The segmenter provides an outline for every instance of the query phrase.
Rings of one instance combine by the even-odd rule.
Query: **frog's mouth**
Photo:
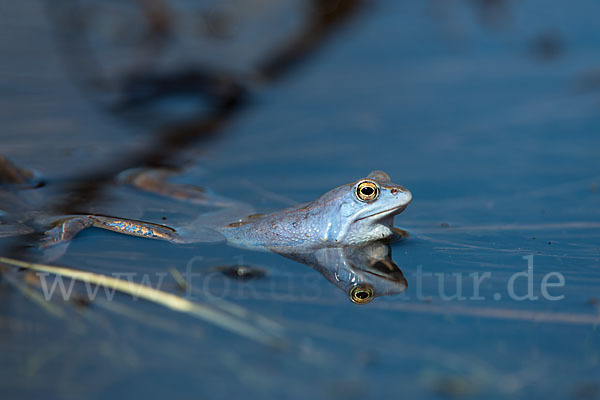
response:
[[[380,215],[383,217],[385,216],[398,214],[404,211],[408,205],[409,204],[405,204],[399,206],[388,209],[383,210],[357,219],[353,222],[357,222],[365,219],[374,217]]]

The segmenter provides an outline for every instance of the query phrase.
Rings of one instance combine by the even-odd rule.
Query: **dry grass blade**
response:
[[[267,332],[247,323],[239,318],[214,308],[193,302],[173,294],[146,286],[100,274],[62,267],[26,262],[0,256],[0,263],[31,270],[53,274],[111,289],[164,306],[172,310],[184,313],[194,317],[199,318],[232,332],[264,344],[277,346],[281,346],[284,342],[278,334]]]

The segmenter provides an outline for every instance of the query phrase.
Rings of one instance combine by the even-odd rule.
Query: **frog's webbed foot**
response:
[[[216,194],[207,189],[198,186],[186,184],[168,182],[168,179],[178,171],[164,168],[160,169],[135,168],[122,172],[118,177],[118,181],[123,184],[128,184],[140,190],[181,201],[201,205],[221,207],[229,207],[234,206],[236,202]]]
[[[44,233],[45,237],[41,241],[39,248],[43,251],[44,259],[47,263],[53,261],[62,256],[66,251],[71,241],[80,231],[93,225],[91,220],[85,216],[75,216],[56,221],[53,223],[54,227]]]

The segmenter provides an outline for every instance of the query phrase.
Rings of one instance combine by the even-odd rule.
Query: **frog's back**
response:
[[[219,232],[226,237],[229,243],[239,247],[268,250],[279,249],[298,249],[320,247],[323,243],[322,235],[325,216],[310,203],[293,207],[275,213],[247,218],[241,221],[232,223],[220,228]]]

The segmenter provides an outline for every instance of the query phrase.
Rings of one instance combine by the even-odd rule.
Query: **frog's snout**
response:
[[[412,195],[412,193],[407,189],[406,189],[402,192],[404,196],[404,199],[406,205],[407,205],[411,203],[413,198]]]
[[[395,187],[390,190],[391,194],[399,201],[397,202],[403,205],[406,206],[411,203],[412,199],[413,199],[412,194],[409,190],[403,187],[399,186]]]

